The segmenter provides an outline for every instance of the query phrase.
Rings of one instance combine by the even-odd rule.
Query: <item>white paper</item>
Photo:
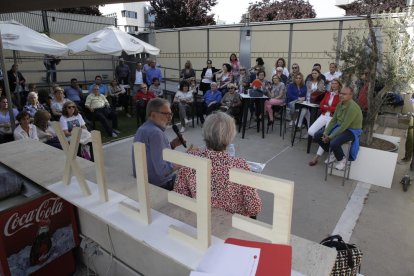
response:
[[[256,273],[260,256],[260,249],[229,244],[218,244],[210,247],[207,251],[197,269],[198,272],[210,273],[216,276],[254,276]]]

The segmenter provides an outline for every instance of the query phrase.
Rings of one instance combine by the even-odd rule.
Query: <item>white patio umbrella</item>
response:
[[[35,31],[23,25],[16,21],[12,20],[10,21],[0,21],[0,31],[4,49],[16,50],[37,53],[53,55],[58,56],[63,56],[68,54],[68,47],[64,44],[57,41],[45,35]]]
[[[111,26],[90,34],[77,40],[73,41],[68,44],[71,53],[78,53],[86,51],[116,56],[120,56],[123,51],[128,55],[140,53],[144,52],[153,55],[158,55],[160,51],[159,49],[124,32],[113,26]]]
[[[45,35],[37,32],[23,25],[16,21],[12,20],[10,21],[0,21],[0,43],[1,65],[4,71],[4,86],[8,102],[11,103],[11,97],[8,80],[7,71],[5,67],[4,56],[3,49],[15,50],[60,56],[67,55],[68,53],[68,47],[64,44],[52,39]],[[14,129],[14,118],[11,104],[9,104],[9,112],[13,131]]]

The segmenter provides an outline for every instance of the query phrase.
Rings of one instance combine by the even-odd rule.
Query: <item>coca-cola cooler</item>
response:
[[[0,200],[0,275],[69,275],[75,271],[74,249],[79,243],[74,206],[35,183],[19,175],[9,168],[0,163],[0,185],[5,185],[4,177],[13,178],[11,187],[20,182],[21,187],[18,193]],[[7,191],[7,187],[2,186],[2,191]]]

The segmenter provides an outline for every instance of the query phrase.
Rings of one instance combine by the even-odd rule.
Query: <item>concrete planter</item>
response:
[[[394,152],[391,152],[368,148],[361,146],[356,160],[352,164],[349,178],[355,180],[379,186],[387,188],[391,188],[398,157],[398,150]],[[399,146],[400,138],[397,137],[379,134],[374,134],[374,137],[380,138],[391,142]],[[343,176],[343,171],[338,171],[334,169],[332,174],[339,176]]]

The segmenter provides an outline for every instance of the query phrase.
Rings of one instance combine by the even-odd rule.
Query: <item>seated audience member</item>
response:
[[[181,71],[180,76],[180,80],[183,81],[189,81],[190,78],[195,77],[195,72],[193,68],[190,60],[187,60],[185,64],[184,70],[183,68]]]
[[[73,101],[78,107],[78,109],[84,107],[84,101],[82,89],[79,86],[76,78],[72,78],[70,81],[70,86],[65,88],[64,90],[65,96],[67,99]]]
[[[27,103],[24,107],[23,110],[27,112],[32,119],[38,110],[45,110],[45,108],[38,100],[38,94],[34,92],[30,92],[27,97]]]
[[[287,102],[291,117],[290,125],[294,125],[293,124],[296,118],[296,108],[295,106],[298,101],[304,101],[306,96],[306,87],[303,78],[303,74],[299,73],[295,75],[295,77],[294,82],[288,85],[286,95],[287,99],[286,102]]]
[[[148,87],[147,84],[141,84],[141,88],[136,94],[134,98],[135,106],[137,114],[138,115],[141,121],[141,125],[145,122],[147,105],[150,100],[156,98],[155,94],[151,91],[148,91]]]
[[[38,93],[37,89],[37,85],[34,83],[30,83],[28,86],[29,91],[27,92],[33,92]]]
[[[282,74],[286,77],[286,81],[289,76],[289,71],[287,67],[286,69],[286,60],[285,62],[284,58],[280,58],[275,62],[275,66],[272,70],[272,76],[275,75],[278,67],[282,68]],[[283,77],[280,78],[283,79]]]
[[[250,84],[250,76],[248,75],[245,67],[240,67],[238,81],[236,82],[237,86],[238,93],[240,94],[245,92],[245,87],[248,86],[244,84]]]
[[[27,111],[23,111],[18,114],[16,118],[19,123],[19,124],[14,131],[14,138],[15,140],[28,139],[39,140],[38,136],[37,135],[37,131],[36,126],[30,123],[31,117],[30,119],[30,115]]]
[[[236,92],[236,85],[231,83],[232,84],[228,84],[228,92],[225,94],[221,100],[221,105],[220,110],[227,113],[227,114],[231,116],[237,120],[241,110],[241,105],[242,105],[240,97]]]
[[[148,102],[146,113],[148,120],[143,125],[139,127],[135,135],[133,143],[140,142],[145,144],[146,148],[146,153],[148,177],[148,181],[152,184],[168,190],[172,190],[174,185],[175,177],[176,177],[175,172],[180,166],[164,160],[162,152],[165,149],[173,149],[182,144],[177,136],[171,143],[165,133],[165,130],[172,117],[172,113],[170,108],[170,104],[167,100],[160,98],[155,98]],[[136,177],[134,154],[132,159],[133,167],[133,173]]]
[[[99,87],[99,92],[100,94],[106,96],[104,97],[108,97],[109,93],[107,85],[103,84],[102,83],[102,77],[99,75],[98,74],[95,78],[95,83],[91,84],[88,89],[90,95],[92,93],[94,88],[97,86]]]
[[[180,132],[184,132],[185,130],[186,124],[185,120],[187,116],[188,113],[190,113],[192,106],[194,97],[192,92],[189,92],[189,85],[187,81],[181,81],[180,84],[179,89],[176,93],[173,102],[174,104],[178,109],[181,126]]]
[[[241,65],[235,53],[232,53],[229,58],[229,63],[231,66],[232,67],[231,72],[233,77],[233,81],[237,83],[239,81],[239,77],[240,69]]]
[[[53,120],[59,120],[61,115],[62,115],[62,109],[64,104],[67,100],[68,99],[64,98],[64,90],[60,87],[58,86],[54,88],[54,99],[52,100],[51,107],[53,117]]]
[[[341,146],[347,142],[352,141],[350,160],[355,160],[357,152],[359,148],[359,137],[362,132],[362,113],[360,108],[357,103],[353,101],[353,90],[349,87],[343,87],[339,94],[340,102],[337,106],[333,117],[326,128],[318,131],[314,137],[315,139],[325,152],[332,151],[332,153],[328,158],[326,162],[329,163],[337,161],[335,168],[339,170],[344,170],[347,159],[345,156]]]
[[[289,84],[293,83],[296,76],[296,74],[300,73],[300,67],[297,63],[293,63],[292,66],[292,70],[287,80],[285,86],[286,84],[286,88]]]
[[[119,85],[118,81],[114,78],[111,83],[108,86],[109,95],[111,99],[111,106],[114,111],[116,110],[116,107],[121,106],[125,112],[127,117],[131,117],[131,116],[128,112],[128,107],[129,99],[123,86]]]
[[[319,70],[315,69],[313,69],[311,74],[312,74],[311,78],[307,81],[306,82],[306,88],[307,92],[306,95],[306,99],[309,103],[311,100],[312,94],[315,92],[320,92],[324,93],[325,91],[325,83],[321,78],[321,74]],[[301,117],[300,115],[298,126],[301,127],[303,122],[303,119],[306,118],[307,124],[308,129],[309,127],[310,117],[310,113],[309,109],[306,109],[301,112]],[[317,104],[321,102],[312,102]]]
[[[283,68],[281,67],[277,67],[275,71],[275,74],[272,75],[276,75],[279,76],[279,77],[284,84],[286,85],[288,77],[287,79],[286,75],[283,74]]]
[[[50,125],[51,114],[48,111],[44,110],[40,110],[38,111],[37,111],[34,117],[34,124],[36,127],[39,140],[40,141],[47,144],[57,148],[61,149],[61,146],[56,134],[54,130]]]
[[[92,94],[91,92],[86,99],[85,106],[91,113],[95,115],[96,119],[98,119],[104,128],[107,133],[109,137],[117,137],[120,132],[117,130],[118,124],[117,116],[115,112],[111,108],[109,103],[104,95],[100,93],[99,89],[99,85],[95,85],[92,90]],[[112,127],[110,127],[108,123],[108,119],[112,121]]]
[[[312,70],[315,69],[319,70],[320,73],[321,71],[321,65],[319,63],[315,63],[313,66]],[[306,77],[305,82],[306,82],[312,79],[312,73],[311,73]],[[321,75],[321,79],[325,82],[326,82],[326,78],[322,73]]]
[[[265,71],[265,67],[263,58],[262,57],[258,57],[256,60],[256,64],[252,69],[256,71],[256,70],[259,71]]]
[[[257,77],[256,79],[260,81],[262,85],[261,90],[262,90],[264,94],[268,94],[270,91],[271,86],[271,82],[267,80],[266,79],[266,75],[265,71],[260,71],[257,73]]]
[[[203,137],[206,144],[206,149],[194,149],[190,147],[188,153],[196,156],[210,159],[212,161],[211,182],[212,195],[211,202],[212,207],[219,208],[231,213],[237,213],[246,216],[255,217],[261,211],[262,203],[256,189],[245,186],[235,183],[229,181],[229,170],[232,168],[238,168],[248,171],[249,167],[246,161],[242,158],[230,156],[226,149],[229,144],[231,144],[236,134],[236,126],[232,117],[222,112],[216,112],[207,117],[203,129]],[[183,167],[178,170],[174,187],[174,191],[190,197],[196,198],[196,170],[189,168]]]
[[[151,91],[158,97],[163,97],[163,90],[160,85],[160,82],[158,78],[153,78],[151,86],[149,87],[149,91]]]
[[[211,89],[205,93],[204,98],[204,106],[206,110],[205,114],[209,115],[214,111],[219,109],[221,105],[222,94],[221,93],[218,89],[217,83],[213,82],[211,84]],[[204,118],[202,118],[202,123],[204,123]]]
[[[265,110],[267,111],[269,118],[268,125],[273,124],[274,119],[273,116],[273,111],[272,106],[279,106],[285,103],[285,85],[281,80],[280,76],[275,74],[272,78],[272,83],[270,91],[268,95],[270,99],[265,101]]]
[[[342,73],[341,72],[337,70],[337,64],[335,63],[330,63],[329,67],[329,71],[325,73],[324,74],[324,75],[326,79],[326,90],[330,91],[330,82],[335,79],[339,79],[342,75]]]
[[[210,83],[211,85],[211,83],[216,81],[216,75],[215,73],[219,71],[219,70],[212,66],[212,62],[211,60],[207,60],[207,67],[204,67],[201,74],[200,90],[204,93],[203,94],[207,91],[211,89]]]
[[[339,92],[342,88],[342,83],[337,79],[331,80],[331,91],[326,93],[323,99],[320,104],[321,115],[318,118],[310,127],[308,130],[308,134],[314,138],[316,132],[325,127],[329,124],[335,111],[336,107],[339,102]],[[312,166],[316,165],[320,156],[324,153],[323,148],[319,147],[316,154],[313,159],[309,161],[309,165]]]
[[[69,141],[72,134],[73,127],[81,127],[82,131],[80,139],[80,146],[78,150],[78,156],[89,160],[94,162],[92,143],[91,139],[91,135],[87,129],[85,122],[82,116],[79,112],[75,103],[71,101],[67,101],[64,105],[62,115],[60,118],[60,126],[65,135]],[[100,96],[104,97],[103,95]]]
[[[0,143],[3,143],[13,141],[13,134],[12,130],[11,125],[10,115],[8,107],[8,101],[6,97],[2,96],[0,99]],[[18,114],[18,110],[14,108],[13,109],[14,120],[16,118]]]
[[[191,78],[190,81],[190,88],[189,88],[194,97],[195,111],[197,118],[199,118],[201,122],[204,118],[203,116],[204,108],[204,93],[201,89],[201,83],[200,86],[196,83],[196,79],[195,78]]]
[[[233,78],[231,70],[232,68],[230,64],[226,63],[225,62],[222,66],[222,70],[218,71],[216,74],[216,78],[218,83],[219,83],[218,87],[222,94],[222,97],[227,91],[227,86],[228,84],[233,82]]]

